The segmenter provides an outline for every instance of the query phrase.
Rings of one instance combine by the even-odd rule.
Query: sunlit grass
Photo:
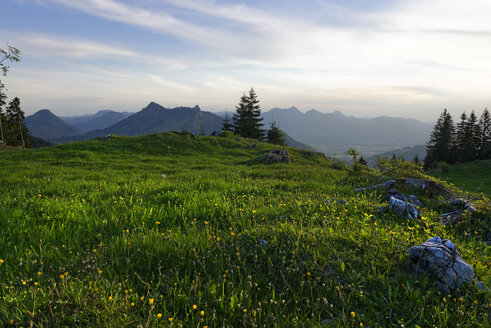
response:
[[[267,165],[258,160],[259,156],[275,146],[258,143],[258,150],[248,150],[243,146],[252,142],[232,138],[204,137],[167,133],[141,137],[120,137],[107,142],[97,141],[69,144],[46,149],[0,153],[0,322],[4,325],[122,327],[151,326],[214,327],[311,326],[364,327],[395,326],[482,327],[488,325],[488,296],[469,285],[454,295],[444,295],[427,279],[415,276],[408,266],[407,249],[435,235],[452,239],[467,262],[474,266],[477,277],[489,283],[489,253],[483,242],[482,224],[469,220],[459,227],[447,228],[437,223],[439,204],[423,211],[423,220],[415,222],[376,212],[384,202],[382,195],[376,192],[357,194],[345,181],[346,171],[333,169],[330,160],[289,148],[294,163]]]

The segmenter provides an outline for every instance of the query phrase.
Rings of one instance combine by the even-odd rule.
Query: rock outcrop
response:
[[[413,220],[420,218],[420,211],[416,208],[415,203],[410,201],[400,192],[396,190],[392,189],[387,192],[388,202],[388,209],[392,211],[397,215],[401,217],[406,217]],[[422,203],[413,196],[412,198],[420,204]]]
[[[271,150],[270,152],[261,156],[267,162],[286,163],[287,163],[291,162],[291,158],[289,156],[287,151],[285,150]]]
[[[450,240],[442,239],[439,237],[434,237],[417,246],[409,248],[409,255],[413,268],[416,272],[425,274],[436,280],[436,282],[443,290],[454,290],[460,287],[465,282],[470,282],[473,277],[473,268],[461,258],[455,245]]]

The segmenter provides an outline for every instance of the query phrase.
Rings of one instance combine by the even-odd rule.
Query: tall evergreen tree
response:
[[[467,127],[468,132],[467,133],[469,148],[467,152],[466,161],[471,161],[477,159],[477,155],[478,151],[480,138],[481,134],[480,128],[478,123],[478,119],[473,110],[469,117]]]
[[[452,117],[446,110],[442,113],[433,129],[429,140],[427,143],[427,153],[424,162],[425,170],[435,166],[438,162],[443,161],[449,163],[453,163],[455,160],[454,151],[455,153],[455,129]]]
[[[226,112],[224,120],[222,124],[222,131],[228,131],[233,132],[234,130],[234,125],[232,123],[228,114],[228,112]]]
[[[233,116],[233,129],[235,133],[243,137],[261,140],[264,138],[264,131],[261,127],[265,124],[261,124],[262,118],[260,118],[261,112],[257,96],[253,88],[251,88],[248,95],[243,94],[241,98],[238,106],[236,106],[236,112]]]
[[[28,130],[24,123],[25,115],[20,106],[20,98],[15,97],[9,104],[6,109],[6,116],[8,131],[8,136],[7,140],[10,145],[15,146],[21,146],[23,150],[25,147],[30,145],[30,142]]]
[[[467,119],[466,112],[462,113],[460,117],[461,121],[457,124],[456,135],[456,146],[457,152],[456,156],[457,160],[461,161],[465,161],[465,157],[464,150],[466,146],[466,137]]]
[[[275,123],[277,122],[272,122],[269,129],[267,133],[266,139],[268,143],[284,146],[286,146],[285,136],[283,132],[279,129],[279,126]]]
[[[491,117],[489,112],[486,107],[480,117],[479,122],[480,132],[478,150],[477,154],[478,158],[482,159],[486,159],[491,157]]]

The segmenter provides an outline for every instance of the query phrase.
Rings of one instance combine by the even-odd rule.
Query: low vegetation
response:
[[[438,168],[430,171],[431,175],[437,178],[445,180],[452,183],[461,188],[467,191],[477,193],[483,193],[487,198],[491,198],[491,160],[478,160],[476,161],[461,163],[453,165],[449,165],[443,162],[439,163]]]
[[[444,294],[426,278],[414,274],[410,269],[407,250],[433,236],[451,239],[457,245],[464,260],[473,266],[476,277],[490,286],[489,251],[483,243],[489,210],[482,201],[479,213],[454,226],[445,227],[438,222],[439,214],[446,209],[441,199],[432,199],[421,191],[410,189],[401,191],[414,193],[426,204],[420,221],[409,221],[389,213],[379,214],[376,208],[386,203],[381,190],[354,193],[353,188],[376,183],[377,175],[350,170],[315,153],[287,148],[293,163],[265,164],[259,156],[278,146],[234,137],[204,137],[181,133],[163,133],[138,137],[117,137],[22,151],[4,151],[0,157],[0,320],[2,326],[58,327],[62,326],[97,327],[380,327],[489,327],[489,294],[469,284],[452,294]]]

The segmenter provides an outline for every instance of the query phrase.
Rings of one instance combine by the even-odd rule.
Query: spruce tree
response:
[[[432,131],[430,138],[427,143],[427,153],[424,162],[425,169],[435,167],[437,163],[443,161],[447,163],[453,163],[455,160],[454,151],[455,153],[455,129],[452,117],[446,110],[442,113]]]
[[[466,137],[467,117],[465,112],[461,114],[460,119],[461,119],[459,123],[457,124],[456,137],[457,160],[461,161],[465,161],[465,154],[464,150],[466,146]]]
[[[284,146],[288,145],[287,144],[285,140],[285,136],[283,132],[279,129],[279,126],[275,123],[277,122],[272,122],[268,131],[267,130],[267,134],[266,141],[269,143]]]
[[[248,95],[243,94],[241,98],[238,106],[236,106],[236,112],[233,116],[233,131],[237,134],[243,137],[261,140],[264,138],[264,131],[261,126],[265,125],[261,123],[262,119],[261,117],[260,119],[261,111],[255,91],[251,88]]]
[[[21,146],[23,150],[25,147],[30,145],[30,141],[29,134],[28,130],[24,123],[25,115],[20,106],[20,99],[16,97],[9,103],[6,109],[6,117],[8,129],[9,134],[7,139],[9,144],[13,146]]]
[[[470,128],[472,131],[472,148],[473,152],[472,156],[472,160],[476,160],[478,156],[480,142],[481,136],[481,130],[478,119],[474,112],[475,111],[472,111],[469,120]]]
[[[249,92],[249,97],[248,95],[249,103],[249,109],[252,114],[250,130],[251,132],[251,138],[259,140],[264,140],[265,131],[261,128],[265,125],[260,122],[262,121],[261,114],[261,110],[259,105],[259,101],[255,92],[252,87]]]
[[[226,112],[224,120],[222,124],[222,131],[228,131],[233,132],[234,130],[234,126],[231,121],[229,117],[228,112]]]
[[[479,159],[486,159],[491,157],[491,117],[489,112],[486,107],[480,117],[479,122],[480,132],[478,150],[477,155]]]
[[[238,105],[236,107],[236,111],[233,116],[233,132],[237,134],[237,135],[244,136],[246,133],[246,123],[248,120],[248,113],[247,108],[248,104],[248,100],[247,95],[243,94]]]

